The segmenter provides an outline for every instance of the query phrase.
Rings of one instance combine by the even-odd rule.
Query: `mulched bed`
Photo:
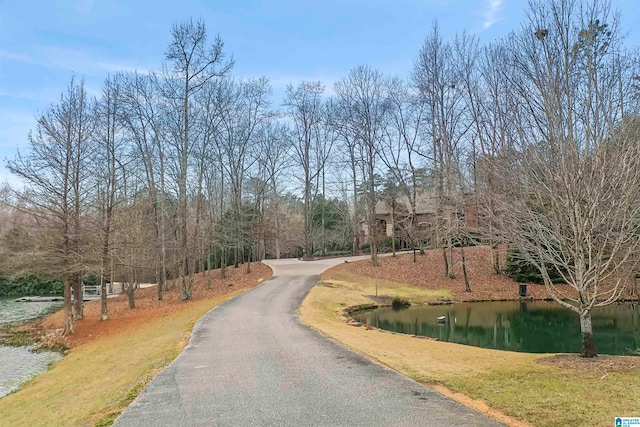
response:
[[[379,267],[374,267],[369,260],[348,263],[337,266],[336,270],[344,270],[366,276],[409,284],[420,288],[436,290],[448,288],[456,301],[514,300],[519,298],[519,284],[504,275],[494,273],[491,267],[491,249],[483,246],[465,248],[466,266],[472,292],[466,292],[462,268],[460,249],[455,247],[453,271],[456,278],[452,279],[445,277],[443,256],[441,250],[429,250],[423,255],[417,255],[417,262],[413,262],[413,254],[400,254],[396,257],[381,257]],[[545,299],[549,297],[544,285],[534,284],[528,284],[527,295],[535,299]],[[503,251],[501,264],[504,268],[505,263]],[[566,292],[570,292],[570,287],[562,285]]]
[[[543,365],[553,366],[561,369],[582,372],[602,372],[604,373],[612,371],[630,371],[640,368],[640,357],[636,356],[617,356],[603,355],[592,358],[584,358],[574,354],[561,354],[537,359],[536,362]]]

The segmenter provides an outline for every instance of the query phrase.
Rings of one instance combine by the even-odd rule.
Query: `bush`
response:
[[[543,284],[544,281],[542,276],[537,268],[522,258],[518,250],[509,250],[507,256],[507,263],[504,272],[507,276],[518,282]],[[561,275],[555,267],[548,265],[546,267],[552,283],[564,283]]]
[[[86,274],[83,278],[83,284],[86,286],[99,286],[101,281],[99,276],[93,273],[88,273],[90,274]]]
[[[39,295],[63,295],[64,291],[64,285],[61,279],[46,275],[26,275],[21,277],[11,278],[0,276],[0,296],[16,296]]]
[[[411,304],[407,299],[397,296],[396,296],[392,299],[391,303],[391,307],[395,310],[405,308],[411,305]]]
[[[392,248],[393,239],[395,239],[395,247],[397,252],[401,246],[401,242],[400,238],[396,237],[395,238],[389,237],[385,237],[380,240],[379,245],[379,252],[383,253],[384,252],[389,252],[393,249]]]

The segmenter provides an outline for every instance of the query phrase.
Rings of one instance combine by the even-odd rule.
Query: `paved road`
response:
[[[306,293],[314,286],[321,271],[343,260],[304,262],[293,260],[270,261],[275,275],[262,285],[223,304],[208,313],[196,324],[189,345],[164,371],[159,374],[117,420],[116,426],[417,426],[491,426],[500,424],[461,405],[387,368],[372,362],[299,323],[295,312]]]

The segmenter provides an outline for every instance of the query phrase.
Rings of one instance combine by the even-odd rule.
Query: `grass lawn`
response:
[[[563,426],[602,426],[613,425],[616,416],[640,416],[640,369],[622,370],[613,362],[609,368],[602,368],[602,358],[594,362],[583,359],[568,368],[557,365],[542,364],[536,361],[551,355],[544,355],[500,351],[416,338],[409,336],[347,325],[342,314],[345,308],[374,302],[368,297],[374,293],[376,284],[380,295],[404,297],[416,301],[426,301],[448,296],[448,290],[422,289],[387,280],[365,277],[340,267],[324,274],[319,285],[312,289],[300,307],[300,317],[303,322],[351,348],[420,382],[429,385],[446,394],[509,425]]]

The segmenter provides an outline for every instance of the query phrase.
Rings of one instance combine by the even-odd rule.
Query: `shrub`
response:
[[[533,283],[543,284],[544,282],[539,270],[534,266],[525,260],[517,250],[509,250],[507,256],[507,263],[504,272],[507,276],[518,282]],[[561,275],[555,267],[548,265],[546,267],[550,278],[553,283],[564,283]]]
[[[391,300],[391,305],[394,310],[405,308],[411,305],[411,304],[407,299],[397,296],[396,296]]]
[[[83,284],[87,286],[96,286],[100,285],[100,277],[93,273],[88,273],[90,274],[86,274],[83,278]]]
[[[385,237],[380,240],[379,245],[379,252],[390,252],[392,249],[393,238],[391,237]],[[396,252],[401,246],[401,242],[400,238],[396,237],[395,238],[395,244]]]
[[[64,292],[64,285],[61,279],[47,275],[35,275],[33,274],[12,278],[0,276],[0,296],[15,296],[38,295],[62,295]]]

